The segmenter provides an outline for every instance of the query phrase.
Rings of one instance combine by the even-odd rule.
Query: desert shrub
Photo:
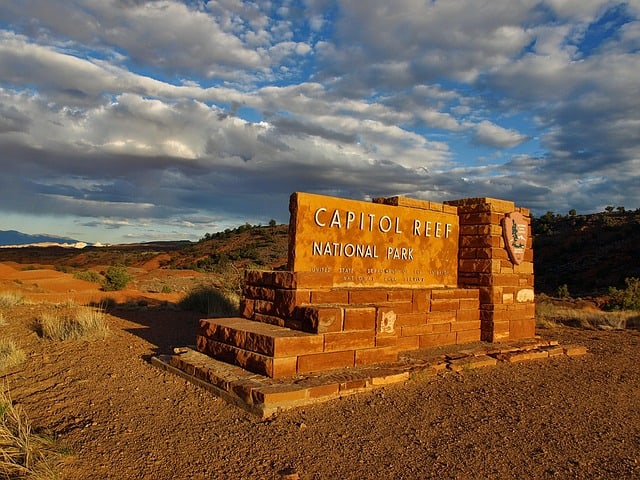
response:
[[[236,293],[219,290],[213,287],[207,286],[200,286],[190,292],[180,300],[179,307],[184,310],[195,311],[216,317],[234,316],[239,314],[239,297]]]
[[[128,272],[124,265],[116,265],[108,268],[105,273],[104,276],[103,288],[108,291],[115,291],[124,289],[127,285],[133,278]]]
[[[173,288],[172,290],[171,286],[164,284],[161,288],[161,293],[166,294],[173,293]]]
[[[640,279],[633,277],[625,279],[626,289],[618,289],[614,287],[609,287],[609,299],[605,307],[610,310],[627,310],[640,311]]]
[[[106,315],[104,309],[91,306],[71,306],[62,307],[61,311],[50,311],[40,314],[36,319],[35,328],[39,336],[47,339],[60,341],[85,339],[104,338],[108,332],[108,327],[105,320]]]
[[[28,479],[52,479],[57,478],[54,467],[62,452],[61,448],[51,438],[34,433],[28,419],[20,406],[14,404],[6,388],[0,385],[0,478],[13,480]]]
[[[25,353],[18,347],[16,345],[14,341],[10,339],[2,338],[4,339],[0,339],[0,372],[7,370],[25,361],[26,357]]]
[[[559,298],[566,299],[570,298],[570,294],[569,291],[567,284],[561,284],[557,289],[557,295]]]
[[[21,294],[14,292],[0,292],[0,307],[11,307],[19,304],[23,302],[25,298]]]
[[[78,271],[74,273],[74,278],[85,281],[95,283],[101,284],[105,279],[98,273],[94,271],[88,270]]]

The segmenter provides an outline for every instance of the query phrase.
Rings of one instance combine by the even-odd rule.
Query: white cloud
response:
[[[638,179],[640,110],[637,74],[640,69],[638,8],[629,2],[612,35],[594,41],[594,23],[619,8],[609,1],[497,1],[479,4],[466,0],[444,2],[327,0],[279,3],[227,0],[218,2],[53,0],[13,1],[0,4],[0,128],[0,205],[5,211],[60,215],[67,213],[126,223],[120,230],[134,236],[137,218],[158,226],[154,234],[201,228],[203,222],[180,219],[211,217],[217,226],[286,217],[287,196],[296,189],[356,197],[404,194],[437,200],[484,195],[511,198],[535,208],[556,209],[547,202],[582,209],[591,205],[640,203],[635,183]],[[484,145],[480,158],[468,145]],[[517,157],[501,150],[517,147]],[[587,38],[595,47],[584,47]]]
[[[477,143],[497,148],[509,148],[514,147],[528,140],[528,137],[512,129],[506,129],[486,120],[481,122],[477,125],[474,138]]]

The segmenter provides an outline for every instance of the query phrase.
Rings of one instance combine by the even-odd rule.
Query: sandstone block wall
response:
[[[481,338],[485,341],[496,342],[513,339],[528,338],[535,336],[534,277],[532,239],[530,228],[530,214],[529,209],[517,207],[513,202],[489,198],[471,198],[446,203],[457,207],[460,224],[458,279],[459,286],[478,288],[480,293]],[[506,214],[515,211],[520,212],[529,222],[526,248],[523,261],[518,265],[510,260],[505,244],[501,222]]]
[[[428,289],[336,288],[329,286],[324,274],[302,274],[290,272],[246,271],[241,314],[248,319],[312,333],[325,335],[325,350],[338,350],[358,344],[360,348],[391,348],[401,351],[450,344],[466,343],[480,340],[480,309],[479,290],[467,288],[442,288]]]

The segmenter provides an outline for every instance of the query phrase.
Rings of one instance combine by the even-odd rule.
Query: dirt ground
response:
[[[287,468],[294,469],[301,479],[379,479],[640,478],[640,331],[588,331],[563,327],[538,331],[545,338],[588,346],[589,352],[585,357],[560,357],[517,364],[509,364],[435,377],[417,376],[400,385],[389,386],[371,392],[283,412],[265,421],[230,405],[182,379],[151,366],[151,355],[170,352],[172,347],[193,344],[198,315],[160,306],[115,308],[108,316],[110,334],[106,339],[90,342],[53,342],[40,339],[32,329],[33,319],[49,305],[39,302],[2,308],[4,322],[0,334],[14,339],[29,356],[26,362],[1,376],[15,401],[24,407],[33,426],[54,434],[71,453],[59,468],[66,479],[279,479]]]

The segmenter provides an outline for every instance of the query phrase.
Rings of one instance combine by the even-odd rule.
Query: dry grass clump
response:
[[[16,292],[4,291],[6,292],[0,292],[0,307],[11,307],[19,304],[24,301],[24,297],[20,294]]]
[[[184,310],[200,312],[213,317],[220,317],[235,316],[239,315],[240,297],[236,292],[222,290],[212,286],[198,286],[181,299],[179,303],[179,307]]]
[[[10,396],[4,387],[0,384],[0,478],[15,480],[24,479],[41,480],[57,478],[53,466],[61,453],[52,439],[35,434],[32,430],[29,422],[23,410],[18,405],[14,405]]]
[[[14,341],[10,339],[2,338],[0,341],[0,372],[7,370],[24,362],[26,358],[26,354],[16,345]]]
[[[108,327],[106,321],[106,314],[103,308],[91,306],[80,306],[70,302],[50,311],[44,312],[36,318],[35,326],[36,330],[41,337],[49,339],[62,341],[66,340],[95,339],[104,338],[108,333]]]
[[[556,305],[549,301],[538,301],[536,304],[536,323],[538,327],[545,328],[553,328],[559,325],[566,325],[581,328],[611,330],[616,329],[637,328],[640,323],[640,317],[637,312],[629,311],[616,311],[610,312],[593,309],[582,309]]]

